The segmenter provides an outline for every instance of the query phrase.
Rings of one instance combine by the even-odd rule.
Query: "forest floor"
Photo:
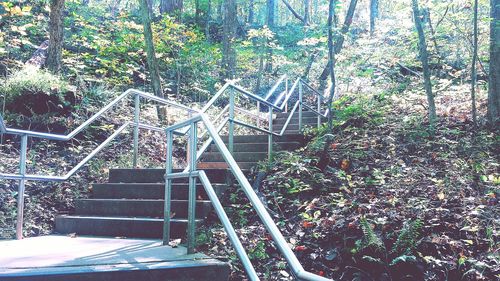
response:
[[[474,128],[468,117],[470,107],[466,98],[456,92],[457,88],[439,94],[440,118],[433,134],[424,118],[424,108],[416,105],[425,103],[423,95],[409,93],[389,96],[375,95],[371,96],[345,97],[338,104],[332,144],[328,147],[328,164],[320,163],[325,138],[315,138],[302,150],[278,154],[275,162],[263,169],[267,175],[259,192],[286,238],[306,269],[314,273],[340,280],[500,280],[500,244],[499,165],[500,145],[498,135],[484,127]],[[232,203],[230,212],[252,260],[256,264],[257,272],[265,272],[263,280],[292,280],[286,264],[273,244],[259,220],[247,203],[240,201],[244,196],[238,189],[227,199]],[[220,227],[214,227],[201,234],[201,242],[211,241],[210,248],[202,249],[213,255],[235,257],[229,241]],[[241,266],[237,265],[232,280],[243,280]],[[485,105],[482,98],[480,108]]]

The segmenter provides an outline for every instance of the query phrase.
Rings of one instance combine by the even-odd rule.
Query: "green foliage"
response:
[[[262,260],[268,258],[269,256],[266,251],[266,245],[264,241],[258,241],[254,246],[249,249],[249,251],[248,255],[250,259],[255,260]]]
[[[423,221],[417,218],[416,220],[405,223],[401,231],[398,236],[396,241],[393,246],[391,252],[404,255],[408,255],[412,254],[414,250],[418,245],[418,241],[421,235],[421,230],[423,226]]]
[[[362,239],[357,241],[356,244],[357,247],[354,252],[358,252],[362,250],[370,248],[378,252],[385,252],[385,246],[383,242],[380,237],[376,234],[371,225],[365,217],[360,218],[360,227],[363,233]]]

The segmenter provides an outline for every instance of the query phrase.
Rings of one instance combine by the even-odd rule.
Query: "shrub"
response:
[[[29,116],[51,113],[57,114],[64,113],[68,113],[71,109],[75,99],[74,95],[68,91],[68,84],[59,77],[48,72],[31,67],[26,67],[10,75],[0,83],[0,92],[5,95],[6,105],[7,110],[13,113]]]

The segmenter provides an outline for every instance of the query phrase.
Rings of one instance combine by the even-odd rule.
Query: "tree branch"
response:
[[[291,12],[294,16],[302,22],[305,23],[305,18],[303,17],[295,11],[288,1],[284,0],[282,0],[282,1]]]

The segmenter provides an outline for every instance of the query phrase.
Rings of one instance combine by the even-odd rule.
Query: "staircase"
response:
[[[112,169],[109,173],[108,183],[92,185],[92,199],[76,199],[74,213],[70,215],[61,215],[56,218],[56,233],[67,234],[121,237],[146,238],[162,238],[165,179],[165,169]],[[242,170],[247,171],[256,166],[258,162],[267,159],[268,135],[236,135],[234,139],[234,151],[233,156]],[[175,179],[172,188],[172,214],[171,234],[173,238],[181,238],[185,236],[187,223],[188,187],[187,179]],[[211,145],[198,165],[198,169],[203,169],[216,189],[217,194],[222,195],[226,189],[226,173],[227,165],[223,160],[215,145]],[[284,136],[275,137],[275,151],[293,150],[302,146],[303,138],[298,129],[298,114],[294,114]],[[212,208],[202,185],[197,184],[197,197],[196,212],[197,223],[202,224]],[[314,113],[305,111],[303,115],[303,126],[316,126],[317,120]],[[289,116],[285,113],[278,113],[272,125],[280,131]],[[222,139],[227,141],[227,135]]]
[[[304,138],[299,129],[308,126],[314,127],[328,115],[328,108],[321,114],[324,96],[298,77],[290,88],[287,75],[283,75],[265,97],[260,97],[229,81],[199,110],[175,103],[138,90],[129,89],[113,100],[82,124],[66,135],[60,135],[9,128],[4,125],[0,115],[0,134],[20,135],[20,173],[0,173],[0,180],[18,180],[18,209],[16,229],[16,241],[0,242],[0,280],[152,280],[228,280],[230,264],[194,252],[196,226],[203,224],[212,210],[217,215],[249,279],[255,281],[260,280],[220,201],[222,196],[234,177],[297,279],[311,281],[324,281],[329,280],[304,269],[279,229],[253,189],[246,175],[260,161],[267,160],[276,151],[293,150],[303,145]],[[108,183],[92,185],[91,199],[76,199],[74,213],[56,216],[55,231],[59,235],[22,239],[25,181],[66,181],[129,127],[133,127],[133,168],[137,165],[139,129],[167,133],[167,169],[110,169]],[[120,102],[130,97],[134,98],[134,121],[126,121],[73,168],[61,176],[26,173],[28,138],[40,138],[58,141],[69,141]],[[160,105],[174,107],[188,113],[188,118],[166,128],[140,122],[141,98],[153,105]],[[257,103],[257,112],[261,112],[261,106],[270,110],[266,118],[272,118],[272,126],[255,126],[239,119],[234,115],[235,109],[262,120],[262,115],[235,106],[236,93]],[[173,134],[188,135],[188,164],[185,170],[172,170]],[[215,120],[211,120],[206,111],[220,102],[229,103]],[[233,135],[235,123],[264,134]],[[197,134],[199,124],[211,138],[199,147]],[[181,238],[188,245],[173,247],[165,246],[173,238]],[[220,135],[220,130],[228,124],[230,137]],[[303,101],[304,90],[313,95]],[[284,89],[279,90],[279,85],[284,85]],[[194,179],[203,184],[196,185]]]

